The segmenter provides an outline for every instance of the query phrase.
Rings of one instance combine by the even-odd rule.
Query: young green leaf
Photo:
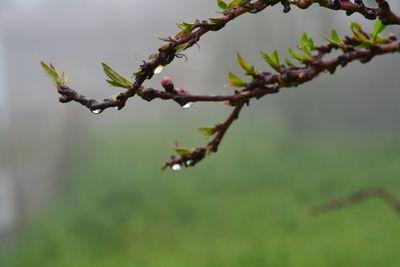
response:
[[[313,55],[310,49],[308,48],[310,47],[305,46],[301,46],[300,48],[307,56],[312,57]]]
[[[236,7],[240,5],[242,5],[246,3],[250,2],[250,0],[233,0],[228,6],[228,8],[231,8]]]
[[[63,72],[61,77],[55,68],[51,63],[49,65],[45,64],[47,63],[41,62],[41,64],[43,68],[47,74],[50,79],[57,88],[59,88],[62,86],[67,84],[68,79]]]
[[[105,63],[102,63],[103,69],[105,73],[110,79],[111,80],[106,80],[111,86],[120,87],[128,89],[132,87],[134,83],[119,74]]]
[[[301,39],[300,48],[302,50],[309,56],[311,57],[312,56],[312,52],[311,51],[315,49],[314,41],[310,38],[308,37],[306,32],[304,32]]]
[[[193,24],[184,22],[182,23],[177,23],[178,28],[184,32],[189,32],[193,30],[196,26],[197,25]]]
[[[334,46],[337,47],[341,48],[345,48],[345,44],[344,43],[335,29],[333,29],[331,33],[331,38],[329,38],[326,36],[324,36],[324,39],[328,41],[329,44]]]
[[[384,38],[378,35],[376,39],[377,40],[374,40],[375,43],[382,44],[386,44],[388,43],[388,39],[386,38]]]
[[[357,34],[362,31],[362,28],[360,24],[353,22],[350,27],[352,32],[353,32],[354,35],[358,35]]]
[[[272,68],[277,69],[280,65],[279,55],[277,51],[278,50],[274,50],[271,54],[271,55],[266,54],[268,53],[262,52],[261,53],[261,54],[264,59]]]
[[[59,75],[57,71],[52,64],[48,65],[46,63],[42,62],[41,63],[41,64],[43,68],[47,74],[50,79],[57,88],[58,85]]]
[[[373,40],[370,39],[370,36],[365,33],[362,29],[360,25],[356,23],[352,23],[351,26],[351,30],[353,33],[355,38],[359,40],[361,43],[362,44],[357,47],[360,48],[369,48],[374,47],[375,44],[374,44]],[[379,32],[379,28],[377,31]]]
[[[222,21],[224,21],[220,18],[209,18],[209,21],[213,24],[218,24]]]
[[[306,46],[310,48],[310,50],[314,50],[315,49],[315,45],[313,39],[309,37],[308,36],[306,32],[304,32],[302,38],[302,46]]]
[[[370,43],[369,38],[369,36],[366,36],[363,31],[361,25],[360,25],[356,23],[351,23],[351,30],[356,38],[362,42],[365,42]]]
[[[331,39],[325,35],[323,36],[326,41],[331,45],[338,47],[343,47],[341,44]]]
[[[341,38],[335,29],[333,29],[331,35],[331,39],[342,46],[343,44],[343,42]]]
[[[193,149],[178,147],[174,149],[180,156],[184,157],[191,156],[195,150]]]
[[[387,26],[388,25],[383,24],[382,21],[378,19],[376,23],[372,34],[371,35],[372,38],[375,42],[378,38],[379,34],[383,31],[384,31]]]
[[[295,67],[295,65],[287,58],[285,58],[285,63],[290,67]]]
[[[66,85],[68,81],[68,76],[67,78],[63,72],[61,76],[58,80],[58,84],[61,85]]]
[[[238,62],[243,69],[245,70],[247,75],[252,75],[256,74],[256,72],[253,66],[249,65],[242,57],[238,51],[237,54],[237,58]]]
[[[271,58],[278,66],[278,67],[280,66],[280,62],[279,55],[277,50],[274,50],[271,54]]]
[[[224,10],[226,10],[228,8],[228,4],[225,2],[221,0],[217,0],[217,3],[219,7],[220,8]]]
[[[289,49],[289,51],[292,57],[296,59],[301,62],[306,62],[308,60],[307,56],[303,55],[296,51],[292,49]]]
[[[238,87],[244,87],[246,84],[247,83],[242,80],[237,76],[231,72],[229,72],[229,83],[227,83],[231,86]]]
[[[190,33],[195,29],[196,25],[194,24],[187,23],[183,22],[184,23],[177,23],[177,25],[181,31],[177,34],[176,35],[175,37],[177,38],[183,35]]]
[[[199,128],[197,129],[207,137],[209,137],[213,136],[216,132],[217,131],[216,127],[201,127],[203,128]]]
[[[120,83],[118,82],[116,82],[112,80],[106,80],[106,82],[110,85],[114,87],[122,87]]]

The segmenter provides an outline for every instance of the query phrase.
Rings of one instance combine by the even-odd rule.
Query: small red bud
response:
[[[188,92],[181,88],[177,88],[176,91],[181,94],[188,94]]]
[[[171,79],[168,77],[164,77],[161,82],[161,84],[165,90],[165,91],[170,92],[174,92],[174,86]]]

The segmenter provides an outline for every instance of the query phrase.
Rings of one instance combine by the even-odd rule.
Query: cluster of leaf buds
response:
[[[60,75],[53,65],[50,63],[49,65],[45,64],[47,63],[41,62],[41,64],[43,68],[47,74],[50,79],[53,83],[58,89],[62,89],[62,87],[67,85],[68,78],[62,72],[62,75]]]
[[[324,36],[325,39],[328,43],[328,47],[324,46],[316,46],[312,38],[309,37],[305,31],[303,34],[300,43],[298,47],[301,52],[294,50],[296,49],[289,48],[289,52],[292,58],[306,65],[314,65],[318,63],[317,61],[328,51],[322,51],[327,49],[330,50],[331,48],[340,49],[344,52],[352,51],[355,49],[371,49],[379,45],[390,43],[394,39],[392,35],[387,38],[380,36],[381,32],[384,31],[387,26],[380,21],[378,19],[371,34],[367,34],[358,23],[352,23],[350,28],[354,36],[342,39],[336,30],[332,30],[330,37]],[[277,50],[275,50],[270,54],[261,51],[262,58],[278,73],[284,73],[291,69],[299,68],[301,66],[296,66],[290,59],[285,58],[286,65],[281,64],[279,54]],[[240,66],[245,70],[244,74],[251,77],[253,82],[260,75],[250,64],[245,61],[241,55],[237,52],[237,59]],[[232,73],[229,73],[229,81],[228,85],[241,88],[250,85],[236,75]],[[323,53],[315,53],[316,51]]]

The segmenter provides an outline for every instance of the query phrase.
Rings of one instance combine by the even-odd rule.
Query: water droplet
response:
[[[172,170],[177,171],[181,170],[181,165],[179,164],[174,164],[171,168]]]
[[[117,109],[115,110],[119,110],[119,107],[118,106],[113,108]]]
[[[104,110],[100,109],[97,109],[96,110],[92,110],[90,111],[95,114],[99,114]]]
[[[154,70],[154,74],[158,74],[162,72],[163,68],[163,67],[164,66],[160,65]]]
[[[192,107],[193,103],[191,102],[190,102],[186,103],[186,104],[182,106],[182,108],[187,109]]]
[[[193,164],[193,160],[189,160],[184,163],[188,166],[191,166]]]

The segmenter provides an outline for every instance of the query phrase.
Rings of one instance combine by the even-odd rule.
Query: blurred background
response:
[[[100,63],[105,62],[128,77],[163,43],[157,39],[177,33],[176,23],[216,16],[217,6],[214,0],[201,1],[73,0],[0,0],[0,266],[283,266],[399,266],[400,220],[389,207],[375,199],[333,213],[314,218],[307,213],[308,207],[358,190],[367,186],[382,186],[400,197],[400,154],[399,55],[384,55],[367,64],[353,63],[333,75],[324,74],[310,83],[252,102],[228,133],[218,152],[194,168],[161,172],[159,166],[172,155],[175,140],[185,147],[195,147],[208,142],[196,129],[223,121],[232,109],[221,104],[197,103],[186,111],[175,103],[166,101],[145,102],[137,98],[131,99],[122,111],[108,110],[98,116],[75,103],[65,105],[58,103],[58,94],[40,67],[39,61],[50,62],[70,77],[70,85],[80,93],[101,99],[120,92],[115,88],[107,87]],[[170,76],[176,85],[193,93],[224,94],[233,90],[225,87],[228,71],[242,73],[234,58],[237,51],[260,70],[268,69],[260,56],[259,51],[269,52],[277,48],[283,57],[288,48],[296,46],[305,30],[319,43],[334,27],[341,35],[348,34],[350,21],[360,22],[368,32],[372,30],[374,22],[365,21],[358,14],[348,17],[342,12],[324,10],[316,6],[302,12],[295,8],[288,14],[283,14],[281,5],[276,6],[256,15],[246,15],[232,22],[219,32],[207,34],[196,47],[184,52],[188,59],[176,60],[145,85],[159,88],[161,77]],[[394,11],[400,11],[400,3],[391,1]],[[387,31],[399,34],[399,30],[390,26]]]

